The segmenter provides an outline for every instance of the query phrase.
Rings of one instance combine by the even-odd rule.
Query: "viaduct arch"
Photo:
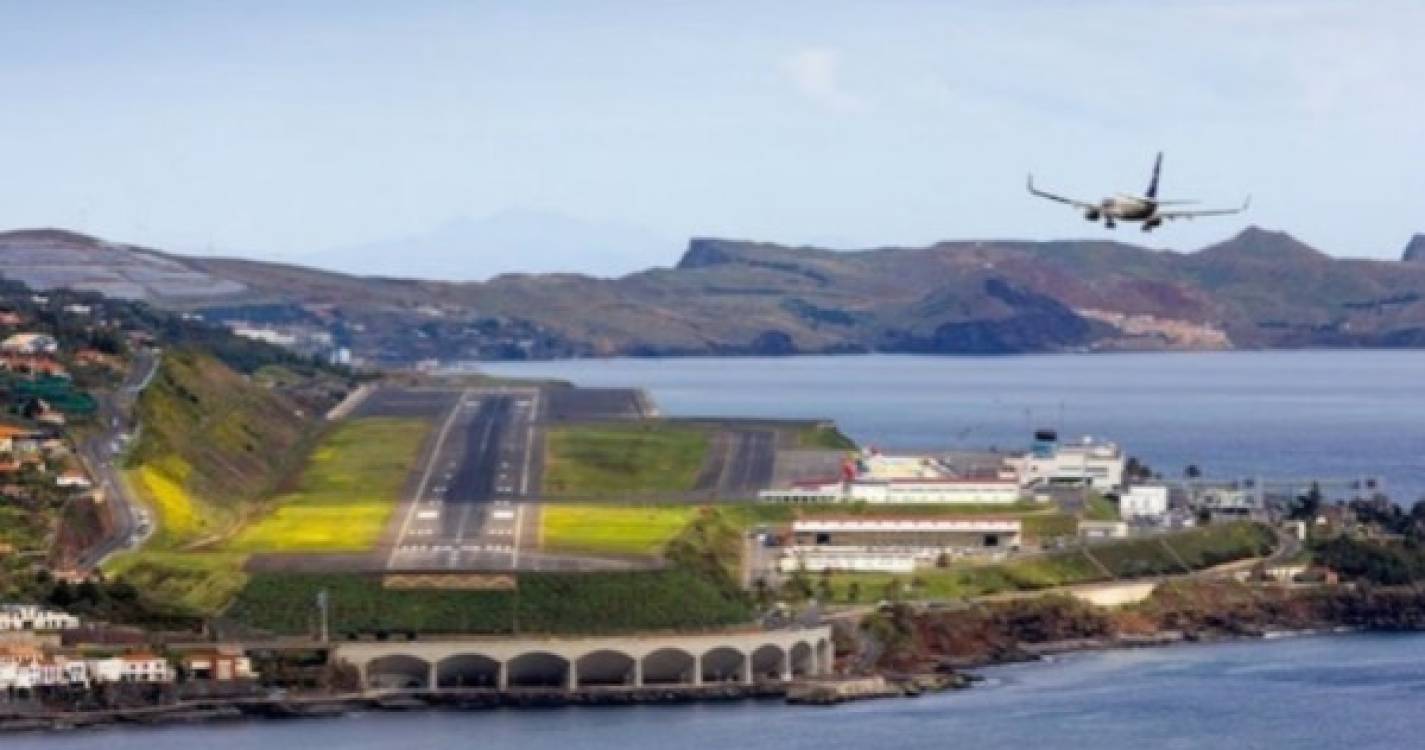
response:
[[[364,687],[376,690],[485,689],[489,690],[635,688],[650,686],[694,686],[723,683],[754,684],[828,675],[832,670],[832,646],[829,626],[796,629],[698,634],[673,634],[559,638],[545,637],[454,638],[406,641],[350,642],[334,645],[335,657],[357,667]]]

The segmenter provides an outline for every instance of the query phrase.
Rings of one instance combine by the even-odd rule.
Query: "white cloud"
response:
[[[840,77],[840,56],[835,50],[820,48],[805,48],[791,55],[783,61],[782,70],[800,95],[817,105],[836,112],[855,112],[865,109],[865,100],[846,89]]]

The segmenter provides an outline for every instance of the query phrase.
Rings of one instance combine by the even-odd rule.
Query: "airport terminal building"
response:
[[[1022,522],[1016,518],[976,517],[841,517],[802,519],[792,522],[778,566],[784,572],[805,571],[809,572],[836,571],[910,573],[918,568],[933,566],[942,558],[997,554],[1018,550],[1022,541]]]

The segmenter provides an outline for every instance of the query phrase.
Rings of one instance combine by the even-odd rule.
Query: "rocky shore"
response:
[[[917,673],[948,673],[991,665],[1028,661],[1059,653],[1092,650],[1147,647],[1238,638],[1264,638],[1282,634],[1350,630],[1425,630],[1425,590],[1412,587],[1377,588],[1344,586],[1314,588],[1255,586],[1226,581],[1183,581],[1161,585],[1146,602],[1112,609],[1100,608],[1062,594],[981,604],[950,610],[902,605],[889,606],[861,620],[854,636],[861,641],[861,652],[877,654],[872,668],[884,672]]]

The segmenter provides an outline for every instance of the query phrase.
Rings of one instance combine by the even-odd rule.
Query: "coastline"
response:
[[[1071,639],[1024,645],[1022,655],[966,663],[948,671],[902,673],[887,671],[865,676],[751,685],[681,686],[632,688],[588,688],[580,690],[526,688],[515,691],[480,689],[320,695],[278,698],[241,698],[196,700],[167,705],[93,711],[70,711],[0,714],[0,733],[59,732],[118,726],[146,727],[327,718],[364,713],[428,711],[466,711],[597,706],[605,707],[775,700],[779,705],[830,706],[856,701],[906,698],[973,688],[986,678],[967,670],[1035,663],[1052,664],[1057,657],[1139,649],[1192,645],[1209,645],[1367,632],[1371,629],[1352,625],[1308,628],[1268,628],[1259,633],[1194,636],[1178,632],[1149,637],[1130,636],[1105,639]]]

